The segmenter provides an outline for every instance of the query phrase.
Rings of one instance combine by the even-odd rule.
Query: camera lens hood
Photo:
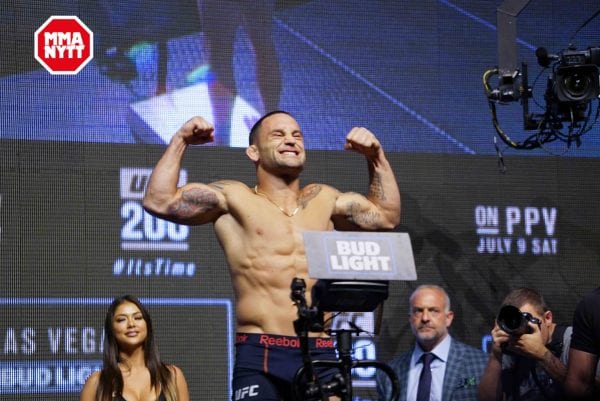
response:
[[[518,308],[513,305],[503,305],[500,310],[497,317],[497,322],[500,328],[507,333],[511,335],[520,335],[528,332],[529,328],[528,323],[528,319],[524,315]]]

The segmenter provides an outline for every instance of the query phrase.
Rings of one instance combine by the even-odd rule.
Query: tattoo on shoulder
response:
[[[218,206],[218,199],[215,193],[209,189],[201,188],[193,188],[183,192],[180,200],[175,203],[171,208],[171,213],[180,218],[188,218],[198,214],[202,214],[211,210]]]
[[[301,206],[304,210],[308,205],[308,203],[318,195],[322,190],[322,186],[320,185],[312,185],[302,194],[299,200],[300,207]]]

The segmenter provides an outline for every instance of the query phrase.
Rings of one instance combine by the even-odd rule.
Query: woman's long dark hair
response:
[[[112,401],[116,395],[122,394],[124,383],[122,373],[118,365],[120,361],[119,347],[115,338],[112,325],[117,307],[126,302],[134,303],[139,309],[147,326],[147,336],[143,346],[145,358],[145,364],[150,373],[152,387],[161,389],[168,401],[177,401],[177,396],[173,374],[167,365],[161,361],[159,351],[154,339],[152,321],[147,310],[136,297],[129,295],[124,295],[114,299],[106,314],[104,328],[105,336],[103,346],[103,367],[100,373],[99,382],[96,394],[96,401]]]

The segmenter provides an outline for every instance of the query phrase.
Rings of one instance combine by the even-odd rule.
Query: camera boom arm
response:
[[[517,58],[517,49],[516,45],[517,33],[517,17],[531,0],[505,0],[497,9],[498,64],[499,84],[500,95],[502,99],[509,100],[518,100],[520,92],[518,78],[519,74]]]
[[[533,88],[529,86],[527,74],[527,64],[521,62],[521,68],[517,68],[517,18],[531,0],[504,0],[497,10],[498,65],[485,71],[483,77],[484,88],[492,117],[492,122],[497,134],[509,146],[516,149],[530,150],[541,147],[548,151],[543,145],[557,140],[565,143],[568,150],[574,143],[578,148],[581,143],[581,136],[590,131],[600,115],[600,81],[598,70],[600,63],[600,47],[591,47],[583,51],[577,51],[573,45],[557,54],[549,54],[545,48],[536,49],[536,56],[540,65],[545,68],[552,68],[552,74],[548,78],[546,90],[544,94],[545,106],[542,113],[529,113],[529,100],[533,98]],[[523,130],[537,131],[521,141],[513,140],[501,126],[497,115],[496,104],[505,104],[519,100],[522,106]],[[600,13],[600,9],[578,29],[578,31]],[[491,80],[495,75],[499,84],[492,89]],[[501,150],[495,145],[501,164],[502,160]],[[593,104],[596,104],[595,117]]]

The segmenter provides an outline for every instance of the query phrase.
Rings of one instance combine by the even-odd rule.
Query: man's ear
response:
[[[259,159],[259,153],[257,148],[256,145],[251,145],[246,148],[246,154],[253,162],[257,162]]]
[[[544,312],[543,316],[545,321],[549,323],[552,323],[553,321],[553,316],[552,311],[548,310],[549,311]]]
[[[448,311],[446,314],[446,326],[448,329],[451,325],[453,321],[454,315],[453,311]]]

